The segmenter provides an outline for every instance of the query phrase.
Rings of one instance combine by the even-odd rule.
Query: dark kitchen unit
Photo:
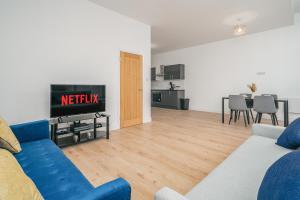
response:
[[[152,107],[156,107],[174,109],[180,109],[180,99],[185,98],[185,90],[172,90],[167,89],[163,90],[152,90]]]
[[[164,72],[163,77],[164,75],[164,80],[184,80],[185,78],[185,65],[183,64],[174,64],[176,65],[172,65],[164,66]]]
[[[156,81],[156,69],[157,68],[153,67],[151,69],[151,81]]]

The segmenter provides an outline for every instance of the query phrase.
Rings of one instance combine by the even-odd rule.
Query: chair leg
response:
[[[243,116],[245,125],[245,127],[247,127],[247,123],[246,120],[247,122],[245,111],[241,111],[243,112]]]
[[[275,125],[274,116],[273,114],[270,114],[272,123],[272,125]]]
[[[263,114],[264,113],[260,113],[260,118],[259,123],[261,123],[262,118]]]
[[[238,121],[240,118],[240,112],[242,111],[238,111]]]
[[[250,109],[250,113],[252,118],[252,121],[255,122],[253,115],[252,109]]]
[[[237,118],[237,111],[235,109],[234,113],[235,117],[234,115],[234,121],[236,124]]]
[[[278,121],[277,117],[275,113],[273,113],[272,116],[273,117],[273,121],[272,121],[274,126],[279,125],[278,122]]]
[[[229,126],[233,117],[233,110],[230,110],[230,115]]]
[[[259,113],[258,123],[261,123],[262,115],[262,113]]]
[[[274,114],[275,120],[277,125],[279,125],[277,116],[278,115]]]
[[[255,123],[258,123],[259,113],[256,114]]]
[[[250,117],[248,109],[247,112],[246,110],[248,124],[250,125]]]

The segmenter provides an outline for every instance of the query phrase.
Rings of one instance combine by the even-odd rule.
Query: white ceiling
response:
[[[99,5],[115,11],[152,26],[152,52],[157,53],[193,46],[234,37],[233,34],[233,26],[238,23],[238,19],[247,26],[247,33],[254,33],[289,25],[293,24],[294,9],[300,9],[299,0],[293,4],[290,0],[89,0]]]

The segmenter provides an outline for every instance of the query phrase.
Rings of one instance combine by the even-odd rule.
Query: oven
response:
[[[162,98],[161,92],[152,92],[152,102],[155,103],[160,103],[161,101],[161,96]]]

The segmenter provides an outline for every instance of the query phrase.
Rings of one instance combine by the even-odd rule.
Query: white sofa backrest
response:
[[[252,135],[262,136],[265,137],[277,140],[277,139],[282,133],[285,129],[285,127],[276,126],[263,124],[253,124],[252,127]]]

